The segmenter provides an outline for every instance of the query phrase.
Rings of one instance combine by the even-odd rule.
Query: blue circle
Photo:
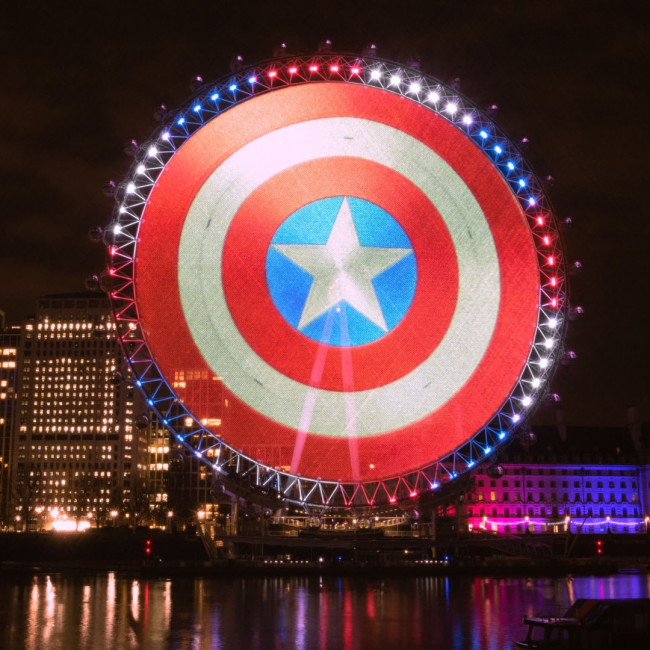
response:
[[[279,227],[272,238],[266,257],[266,281],[273,303],[287,322],[304,335],[318,342],[334,346],[354,347],[376,341],[390,332],[402,321],[413,300],[417,281],[416,260],[410,240],[401,226],[386,210],[362,198],[337,196],[318,200],[301,207],[287,218]],[[325,245],[346,197],[361,247],[410,249],[401,259],[373,277],[371,281],[387,328],[379,326],[344,300],[332,305],[311,321],[298,328],[314,280],[311,274],[273,246],[280,244],[307,245]]]

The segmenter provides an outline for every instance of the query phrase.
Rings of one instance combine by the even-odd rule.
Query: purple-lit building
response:
[[[502,454],[497,465],[484,466],[475,474],[474,489],[465,496],[468,530],[473,531],[520,534],[526,532],[545,533],[576,532],[587,533],[646,533],[650,522],[650,431],[638,422],[633,409],[628,428],[552,427],[535,428],[535,435],[527,438],[525,443],[515,443]]]

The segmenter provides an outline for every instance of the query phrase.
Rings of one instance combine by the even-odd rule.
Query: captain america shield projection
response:
[[[296,501],[325,506],[387,503],[435,489],[484,459],[522,424],[545,392],[561,351],[566,301],[562,253],[554,219],[541,186],[519,153],[490,121],[456,91],[417,71],[374,59],[323,55],[264,64],[204,88],[143,147],[118,202],[110,245],[113,304],[126,353],[151,406],[178,440],[217,471],[244,478]]]

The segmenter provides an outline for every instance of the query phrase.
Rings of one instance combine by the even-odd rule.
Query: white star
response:
[[[413,251],[409,248],[390,248],[361,246],[347,199],[345,197],[325,245],[297,244],[273,244],[274,248],[311,275],[313,280],[298,326],[299,331],[339,302],[344,301],[386,332],[388,328],[372,282],[374,278]]]

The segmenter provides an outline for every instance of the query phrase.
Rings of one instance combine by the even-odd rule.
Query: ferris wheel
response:
[[[382,506],[437,491],[488,457],[515,435],[545,394],[561,355],[567,311],[565,265],[557,224],[543,187],[518,150],[486,115],[455,90],[418,70],[374,58],[329,53],[272,60],[235,73],[213,84],[206,84],[142,146],[118,196],[109,241],[110,295],[122,344],[139,387],[173,437],[217,473],[274,492],[289,501],[316,507]]]

